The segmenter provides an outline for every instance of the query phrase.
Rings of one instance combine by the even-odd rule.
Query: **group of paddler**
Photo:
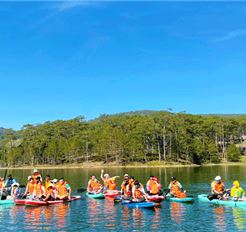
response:
[[[176,178],[177,177],[172,177],[169,184],[167,189],[163,192],[162,186],[157,176],[150,176],[146,184],[146,191],[145,189],[142,183],[141,183],[132,176],[125,174],[123,181],[121,185],[121,189],[119,193],[122,200],[129,200],[132,202],[142,202],[147,201],[150,196],[162,196],[163,194],[168,197],[186,198],[186,192],[183,188],[181,184]],[[117,187],[116,180],[119,176],[110,177],[110,174],[104,174],[104,170],[102,169],[101,174],[102,185],[98,179],[97,180],[95,175],[91,176],[91,177],[88,183],[87,190],[87,194],[98,194],[102,193],[113,194],[118,192]]]
[[[163,196],[165,197],[162,199],[169,198],[183,199],[188,198],[186,192],[183,188],[180,182],[173,176],[170,181],[167,189],[162,189],[162,186],[159,180],[156,176],[150,176],[145,186],[133,177],[126,174],[124,176],[120,191],[117,190],[116,180],[119,176],[110,177],[109,173],[105,175],[102,169],[101,174],[102,185],[94,174],[88,182],[87,191],[88,194],[101,194],[99,193],[109,194],[111,193],[113,195],[118,192],[121,200],[127,200],[133,202],[140,202],[149,201],[154,196]],[[222,200],[244,200],[245,191],[240,186],[239,181],[235,180],[232,187],[230,189],[226,189],[224,184],[220,176],[216,176],[211,185],[211,193],[207,195],[207,199],[211,201],[215,199]],[[190,198],[194,198],[191,195]]]
[[[8,180],[4,180],[4,178],[0,178],[0,200],[9,199],[33,199],[43,201],[66,200],[70,200],[71,196],[71,188],[69,184],[65,181],[63,177],[59,179],[51,179],[50,175],[47,174],[44,181],[39,171],[34,169],[32,175],[28,177],[26,188],[24,193],[21,192],[21,186],[10,174],[7,179]]]
[[[171,178],[167,189],[163,189],[159,179],[155,176],[150,176],[146,184],[144,185],[137,180],[132,176],[125,174],[122,182],[120,191],[118,190],[116,181],[119,176],[115,176],[111,177],[102,170],[100,176],[102,183],[93,175],[88,182],[87,191],[88,196],[95,196],[100,195],[114,197],[120,197],[120,200],[134,203],[139,203],[149,201],[156,201],[154,199],[159,202],[165,199],[182,199],[178,201],[188,202],[192,202],[194,197],[190,196],[187,197],[186,192],[179,181],[173,176]],[[53,179],[47,174],[44,181],[39,171],[35,169],[28,178],[26,186],[22,186],[10,175],[5,179],[0,177],[0,200],[27,199],[36,200],[46,202],[61,200],[71,200],[71,194],[72,190],[69,184],[65,181],[63,177],[59,179]],[[235,180],[232,187],[230,189],[226,189],[224,184],[220,176],[216,176],[211,185],[211,193],[207,195],[203,194],[199,195],[198,199],[206,199],[210,201],[216,200],[245,201],[246,203],[245,193],[243,189],[240,185],[239,181]],[[20,191],[23,187],[27,187],[24,192]]]
[[[226,200],[230,198],[234,199],[235,200],[244,198],[245,192],[241,186],[238,180],[233,181],[233,185],[230,189],[226,189],[221,177],[220,176],[216,176],[214,180],[211,184],[211,194],[207,196],[209,200],[219,199],[220,200]]]

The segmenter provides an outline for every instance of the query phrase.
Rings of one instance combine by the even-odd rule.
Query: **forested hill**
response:
[[[0,140],[3,139],[4,133],[4,128],[0,127]]]
[[[216,163],[224,159],[235,161],[239,160],[240,152],[243,154],[245,145],[246,119],[246,115],[232,115],[228,116],[222,115],[194,115],[183,113],[174,113],[159,111],[138,111],[112,115],[103,115],[96,119],[89,121],[85,121],[83,117],[79,117],[69,120],[59,120],[36,125],[25,125],[21,130],[17,131],[6,130],[4,139],[0,141],[0,157],[2,166],[55,164],[90,162],[96,161],[109,162],[116,162],[120,164],[127,164],[133,162],[146,162],[156,160],[175,161],[185,163],[194,163],[199,164],[211,162]]]

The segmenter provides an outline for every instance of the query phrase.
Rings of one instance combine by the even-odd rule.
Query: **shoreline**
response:
[[[20,170],[41,169],[39,170],[48,169],[80,169],[84,168],[88,169],[92,169],[113,168],[173,168],[194,167],[203,167],[224,166],[246,166],[246,163],[242,162],[234,162],[236,163],[228,162],[222,162],[224,163],[214,164],[212,163],[200,165],[194,164],[182,164],[178,163],[156,164],[147,164],[135,163],[132,165],[120,165],[113,163],[106,164],[98,163],[85,163],[77,164],[47,165],[41,165],[27,166],[7,167],[0,167],[0,170],[4,170],[8,169],[15,170]]]

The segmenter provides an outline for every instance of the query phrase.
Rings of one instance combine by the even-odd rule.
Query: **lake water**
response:
[[[241,183],[242,187],[246,188],[246,166],[216,166],[212,167],[154,168],[109,168],[104,170],[111,175],[118,175],[122,177],[125,173],[132,175],[141,182],[145,184],[150,175],[155,175],[159,177],[163,186],[167,186],[171,176],[176,176],[181,182],[189,195],[195,195],[195,203],[189,204],[163,202],[161,207],[154,210],[142,209],[130,209],[126,206],[119,204],[115,204],[111,199],[100,200],[88,199],[83,192],[82,196],[82,200],[72,202],[68,204],[60,204],[49,206],[35,207],[13,206],[15,205],[0,206],[0,230],[36,231],[40,230],[57,231],[119,231],[162,231],[166,230],[173,231],[246,231],[246,209],[212,205],[198,202],[196,195],[209,192],[210,183],[216,175],[221,175],[227,188],[231,187],[233,180],[238,179]],[[100,169],[95,169],[91,168],[87,169],[41,170],[42,175],[50,174],[54,178],[63,177],[67,179],[76,194],[76,190],[81,186],[85,187],[91,174],[96,174],[99,179]],[[8,170],[8,174],[12,174],[21,184],[25,184],[27,176],[31,174],[31,170]],[[0,170],[0,176],[4,176],[4,170]],[[120,185],[122,178],[118,182],[118,186]]]

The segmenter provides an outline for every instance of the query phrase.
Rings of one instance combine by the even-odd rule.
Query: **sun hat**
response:
[[[215,181],[220,181],[221,179],[221,177],[220,176],[216,176],[215,179]]]
[[[20,185],[20,184],[16,182],[17,183],[14,183],[11,185],[12,187],[15,186],[19,187]]]

